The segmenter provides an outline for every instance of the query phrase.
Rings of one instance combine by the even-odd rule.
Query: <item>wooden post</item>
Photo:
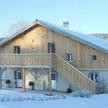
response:
[[[1,69],[0,67],[0,89],[2,89],[2,77],[4,70],[5,72],[6,67],[2,67]]]
[[[1,68],[0,71],[0,89],[2,89],[2,73],[3,73]]]
[[[26,91],[25,86],[25,71],[23,66],[22,70],[23,74],[23,90]]]
[[[52,95],[52,87],[51,74],[51,68],[49,68],[48,75],[48,81],[49,85],[48,83],[49,87],[49,95]]]

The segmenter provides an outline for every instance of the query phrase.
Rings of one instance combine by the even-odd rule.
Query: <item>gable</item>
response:
[[[37,47],[38,45],[38,48],[36,49],[38,53],[39,48],[40,50],[41,48],[41,42],[42,44],[41,39],[42,41],[41,36],[41,31],[42,27],[40,26],[33,28],[32,29],[27,31],[23,33],[18,35],[17,37],[12,39],[6,43],[2,46],[0,48],[0,53],[13,53],[13,46],[20,46],[21,50],[21,52],[25,53],[29,52],[33,52],[33,46]]]

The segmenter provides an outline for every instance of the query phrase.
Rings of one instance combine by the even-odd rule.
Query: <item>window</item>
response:
[[[98,80],[99,74],[98,72],[90,72],[89,74],[89,78],[95,82],[99,81]]]
[[[22,79],[22,75],[21,72],[18,72],[18,79]]]
[[[96,61],[97,60],[97,56],[96,55],[92,55],[91,58],[92,61]]]
[[[20,53],[20,46],[14,46],[14,53]]]
[[[55,43],[48,43],[48,53],[56,53],[55,48]]]
[[[56,80],[57,76],[57,73],[53,72],[55,73],[51,73],[51,80]]]
[[[15,80],[18,79],[22,79],[22,73],[18,70],[16,70],[14,76]]]
[[[67,53],[66,55],[66,59],[68,62],[72,62],[73,58],[73,54],[71,53]]]

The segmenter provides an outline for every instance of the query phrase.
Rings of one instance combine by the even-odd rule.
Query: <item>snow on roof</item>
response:
[[[20,34],[27,30],[33,26],[36,25],[36,22],[33,22],[33,23],[24,28],[23,28],[17,32],[10,36],[0,41],[0,45],[4,45],[4,44],[18,36],[20,35],[18,34]]]
[[[0,37],[0,41],[6,38],[4,38],[4,37]]]
[[[84,35],[86,34],[79,33],[66,29],[65,29],[61,27],[59,27],[57,26],[44,21],[38,20],[36,20],[36,21],[32,23],[32,24],[25,28],[24,28],[18,32],[8,38],[4,39],[0,41],[0,45],[4,45],[6,43],[20,34],[27,30],[33,26],[37,24],[38,25],[40,25],[54,31],[59,33],[63,35],[64,36],[66,36],[72,38],[74,40],[78,41],[91,47],[94,48],[99,49],[97,50],[101,51],[105,53],[108,53],[108,42],[104,40],[98,38],[94,36]]]

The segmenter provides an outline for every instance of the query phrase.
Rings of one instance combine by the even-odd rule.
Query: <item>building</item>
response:
[[[82,34],[62,28],[46,22],[39,20],[35,20],[32,24],[16,33],[13,35],[0,41],[0,87],[3,88],[7,88],[7,83],[10,83],[9,87],[12,88],[24,88],[24,90],[29,88],[30,81],[35,83],[34,89],[39,90],[47,90],[66,91],[67,88],[71,85],[71,86],[73,90],[78,89],[84,89],[89,90],[94,93],[95,91],[95,84],[97,80],[98,77],[103,76],[108,80],[108,42],[105,41],[100,39]]]
[[[92,35],[97,37],[100,38],[104,39],[108,41],[108,34],[102,33],[94,33],[96,34],[91,34],[92,37]]]

